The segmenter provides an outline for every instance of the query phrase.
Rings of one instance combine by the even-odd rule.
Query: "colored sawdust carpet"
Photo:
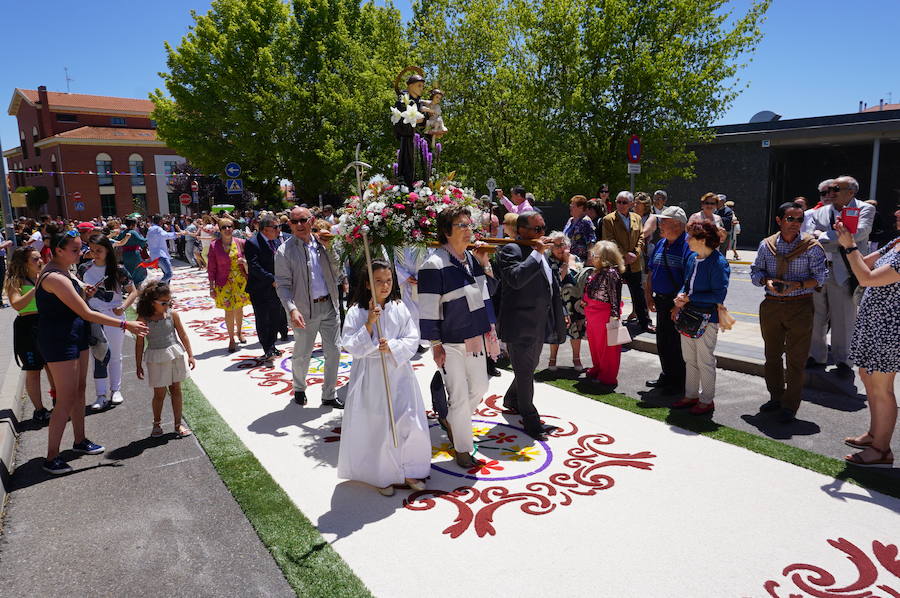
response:
[[[206,295],[203,276],[181,269],[172,281],[199,363],[192,377],[217,412],[375,596],[447,596],[493,594],[512,596],[692,596],[852,597],[900,596],[899,500],[546,385],[538,383],[534,400],[545,422],[559,427],[547,441],[535,441],[525,434],[519,417],[503,410],[501,397],[513,377],[507,372],[491,380],[490,391],[472,418],[479,466],[464,470],[455,464],[452,446],[435,420],[431,418],[432,468],[426,491],[400,490],[386,498],[365,484],[338,480],[336,470],[341,437],[341,411],[319,406],[324,363],[318,345],[306,374],[308,406],[292,404],[291,344],[280,344],[285,354],[273,363],[260,363],[252,314],[243,321],[249,344],[229,355],[223,319]],[[413,364],[426,401],[434,365],[427,355]],[[337,384],[344,389],[350,375],[351,357],[342,353]],[[626,354],[621,367],[630,367]]]

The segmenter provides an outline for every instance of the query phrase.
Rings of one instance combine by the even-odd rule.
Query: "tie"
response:
[[[277,247],[276,242],[273,238],[273,240],[268,240],[268,242],[269,246],[273,253],[277,252]]]

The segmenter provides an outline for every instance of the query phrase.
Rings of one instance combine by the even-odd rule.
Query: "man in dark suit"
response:
[[[515,378],[504,396],[503,407],[520,413],[526,433],[538,440],[545,440],[556,427],[543,425],[533,403],[534,387],[534,372],[538,364],[545,338],[565,336],[565,313],[560,294],[559,282],[554,276],[544,256],[550,245],[543,235],[545,228],[544,218],[538,212],[528,211],[519,215],[517,221],[517,239],[533,242],[531,247],[512,243],[503,246],[499,258],[503,287],[499,323],[499,335],[506,343]]]
[[[248,278],[246,289],[250,297],[255,316],[258,336],[264,353],[261,361],[271,361],[282,352],[274,346],[279,329],[286,324],[281,321],[286,319],[276,289],[274,273],[274,256],[282,241],[279,224],[272,215],[264,215],[259,219],[258,232],[247,239],[244,249],[248,267]]]

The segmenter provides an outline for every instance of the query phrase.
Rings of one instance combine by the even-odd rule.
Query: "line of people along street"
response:
[[[503,394],[504,411],[521,416],[524,432],[537,441],[551,442],[556,429],[541,422],[533,380],[545,343],[550,345],[549,371],[560,369],[558,346],[571,344],[574,370],[596,384],[596,393],[610,392],[617,386],[625,324],[656,335],[661,374],[646,384],[673,398],[671,407],[710,417],[716,408],[716,338],[734,322],[726,308],[730,273],[727,251],[735,253],[740,223],[726,196],[707,192],[693,215],[669,203],[666,192],[611,195],[604,185],[599,198],[572,197],[568,222],[558,231],[550,231],[533,197],[520,186],[496,195],[507,211],[501,222],[490,210],[479,220],[466,208],[450,207],[439,214],[436,226],[437,248],[398,247],[373,262],[374,290],[363,264],[341,264],[331,245],[335,216],[299,205],[286,213],[209,214],[175,223],[163,217],[74,223],[20,222],[22,246],[11,255],[5,288],[18,315],[14,328],[15,350],[38,421],[49,421],[49,444],[44,469],[54,474],[72,471],[58,451],[66,420],[72,420],[76,453],[100,454],[105,448],[87,439],[84,428],[85,380],[92,365],[97,396],[90,408],[100,411],[122,402],[121,371],[124,331],[135,334],[138,375],[153,388],[151,437],[162,436],[161,415],[166,393],[171,399],[177,437],[191,434],[182,420],[181,384],[196,363],[170,288],[172,254],[177,250],[193,266],[206,269],[211,297],[225,317],[229,353],[246,341],[242,325],[247,305],[253,308],[264,364],[281,355],[275,340],[293,334],[294,403],[306,406],[306,374],[317,339],[325,361],[321,404],[345,410],[338,475],[366,482],[391,495],[396,484],[422,490],[431,458],[423,396],[428,397],[462,470],[479,467],[470,421],[500,363],[508,362],[514,378]],[[761,242],[751,269],[752,283],[765,289],[759,311],[769,400],[759,407],[788,426],[797,418],[806,369],[824,366],[830,354],[838,376],[850,376],[857,365],[869,399],[871,424],[843,441],[860,451],[845,457],[851,465],[891,467],[890,442],[897,416],[892,384],[899,368],[900,256],[896,239],[869,252],[876,209],[856,198],[858,183],[843,175],[820,183],[818,204],[801,197],[778,206],[774,220],[779,231]],[[429,350],[439,373],[425,392],[419,391],[409,360]],[[345,403],[335,392],[341,347],[354,357]],[[475,230],[515,240],[492,253],[483,243],[472,244]],[[43,405],[39,371],[47,370],[54,408]],[[623,315],[622,287],[630,289],[633,313]],[[581,360],[583,341],[587,342],[592,366],[586,370]],[[394,424],[387,425],[387,389],[392,397]],[[147,268],[160,268],[163,277],[146,283]],[[127,322],[124,311],[136,303],[138,320]]]

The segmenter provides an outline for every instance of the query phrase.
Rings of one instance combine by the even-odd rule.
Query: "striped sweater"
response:
[[[442,246],[434,252],[423,264],[418,273],[418,293],[420,313],[420,331],[422,340],[438,340],[448,343],[462,343],[467,339],[487,333],[495,322],[495,318],[489,288],[496,284],[493,279],[486,276],[482,267],[470,253],[466,252],[469,271]]]

